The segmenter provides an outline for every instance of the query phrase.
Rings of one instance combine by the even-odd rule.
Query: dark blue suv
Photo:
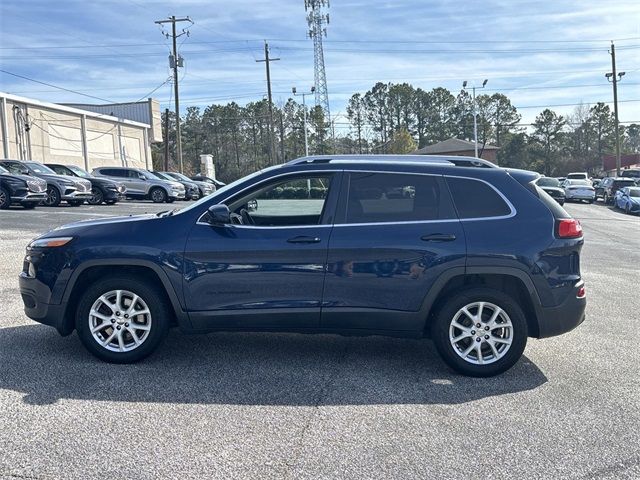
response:
[[[583,240],[581,226],[535,183],[538,173],[504,169],[482,160],[460,157],[400,156],[309,156],[252,174],[179,211],[79,222],[52,231],[30,242],[19,284],[27,315],[68,335],[75,329],[86,348],[103,360],[125,364],[145,358],[157,347],[172,324],[187,332],[234,331],[281,331],[432,338],[444,361],[457,371],[474,376],[491,376],[507,370],[522,356],[528,337],[544,338],[569,331],[583,322],[586,303],[579,258]]]

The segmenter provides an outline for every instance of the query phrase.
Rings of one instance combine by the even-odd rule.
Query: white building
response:
[[[151,100],[129,104],[71,106],[49,103],[0,92],[0,154],[5,158],[77,165],[90,171],[99,166],[127,166],[145,168],[152,168],[150,143],[162,141],[158,101]],[[127,117],[135,116],[138,121]]]

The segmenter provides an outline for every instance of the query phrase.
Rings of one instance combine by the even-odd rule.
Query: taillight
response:
[[[584,285],[580,287],[577,292],[576,295],[577,298],[585,298],[586,296],[586,290]]]
[[[579,221],[575,219],[560,219],[557,223],[556,233],[558,238],[577,238],[582,236],[582,229],[581,225]]]

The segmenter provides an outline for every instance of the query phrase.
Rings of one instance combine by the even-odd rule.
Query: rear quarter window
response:
[[[472,179],[452,177],[447,177],[446,180],[452,195],[460,219],[500,217],[510,215],[512,210],[509,206],[496,190],[486,183],[478,180]]]

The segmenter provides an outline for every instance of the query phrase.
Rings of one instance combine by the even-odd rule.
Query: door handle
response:
[[[305,236],[298,236],[290,238],[286,241],[289,243],[318,243],[322,240],[321,239],[317,237]]]
[[[420,240],[427,241],[439,242],[454,241],[457,237],[453,234],[443,234],[437,233],[435,234],[431,234],[422,236]]]

